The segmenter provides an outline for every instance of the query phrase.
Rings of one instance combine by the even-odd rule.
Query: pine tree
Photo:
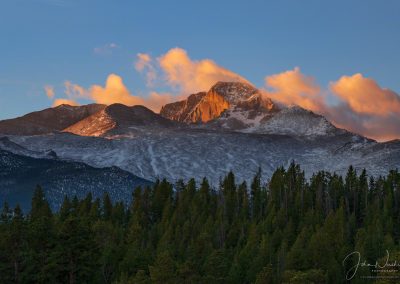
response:
[[[15,280],[14,275],[14,270],[12,258],[13,254],[13,249],[12,241],[13,243],[12,235],[11,226],[13,219],[13,213],[9,206],[7,202],[5,202],[2,209],[0,219],[0,283],[10,283]]]
[[[13,212],[13,217],[10,226],[10,236],[8,246],[9,244],[9,261],[11,262],[12,272],[12,276],[11,278],[13,282],[18,283],[22,282],[21,275],[22,270],[23,272],[24,258],[24,252],[26,248],[26,226],[23,214],[21,209],[19,205],[17,204]]]
[[[305,249],[309,242],[313,233],[310,227],[304,227],[300,233],[297,237],[295,242],[291,248],[288,254],[287,259],[287,268],[289,269],[302,270],[306,270],[311,268],[310,257],[305,253]]]
[[[261,169],[260,167],[258,171],[255,175],[251,184],[251,191],[250,189],[251,198],[252,218],[258,221],[262,214],[262,204],[261,183]]]
[[[275,276],[274,271],[272,265],[268,265],[264,267],[261,272],[258,273],[256,279],[255,284],[271,284],[275,283]]]
[[[108,193],[105,193],[103,197],[102,207],[103,211],[103,218],[106,220],[111,220],[113,208],[113,206],[112,202]]]
[[[35,191],[32,200],[31,210],[28,216],[28,239],[31,249],[26,257],[30,263],[25,272],[25,276],[30,280],[40,283],[52,282],[54,280],[51,275],[51,270],[53,263],[52,264],[51,254],[55,247],[56,241],[55,237],[56,237],[55,225],[53,220],[53,216],[50,207],[40,186],[38,186]]]
[[[168,252],[164,252],[160,253],[157,257],[153,265],[149,267],[150,275],[152,282],[152,283],[167,284],[172,283],[170,284],[176,283],[177,279],[177,275],[175,263]]]
[[[226,283],[229,269],[229,262],[223,250],[214,250],[208,257],[205,263],[203,268],[204,272],[203,282],[214,283]]]

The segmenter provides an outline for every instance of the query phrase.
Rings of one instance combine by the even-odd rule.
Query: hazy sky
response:
[[[195,63],[209,58],[216,64],[241,76],[259,87],[265,87],[265,77],[300,68],[301,73],[313,77],[320,88],[325,89],[342,77],[361,73],[364,78],[372,78],[382,89],[387,88],[398,94],[400,90],[400,1],[373,0],[351,1],[296,1],[144,1],[32,0],[1,0],[0,5],[0,119],[12,117],[51,106],[56,98],[65,98],[65,82],[67,81],[87,89],[94,84],[104,86],[109,74],[115,74],[122,78],[124,86],[134,95],[146,97],[152,92],[167,93],[171,96],[181,95],[187,89],[178,82],[174,85],[164,67],[160,73],[159,59],[173,48],[178,47]],[[139,52],[151,57],[152,65],[143,67],[141,72],[134,66]],[[156,69],[157,83],[146,84],[147,67]],[[54,99],[49,99],[45,93],[45,86],[54,91]],[[79,103],[91,102],[87,99],[78,99]]]

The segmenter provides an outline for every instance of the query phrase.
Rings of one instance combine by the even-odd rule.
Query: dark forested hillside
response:
[[[107,191],[113,201],[129,201],[132,189],[138,186],[142,186],[151,184],[151,182],[115,167],[95,168],[83,163],[62,160],[49,156],[45,158],[34,158],[17,154],[0,149],[0,205],[5,201],[14,206],[18,203],[23,210],[28,210],[30,207],[30,202],[36,185],[40,184],[47,198],[48,203],[53,210],[58,210],[65,196],[83,198],[90,192],[96,197],[100,197]]]
[[[260,173],[256,174],[251,184],[237,183],[234,173],[230,173],[222,180],[219,188],[212,189],[205,178],[200,185],[191,180],[173,185],[164,180],[156,182],[152,187],[138,188],[134,191],[129,209],[121,203],[113,204],[106,194],[102,200],[93,200],[89,194],[84,200],[66,198],[59,212],[52,212],[41,189],[37,188],[33,197],[31,211],[23,214],[18,206],[12,209],[5,204],[1,214],[0,231],[0,283],[342,283],[349,279],[353,283],[381,281],[376,283],[395,283],[400,280],[397,271],[400,260],[400,172],[390,171],[387,176],[376,179],[369,178],[366,172],[357,173],[350,167],[345,177],[326,172],[317,172],[310,180],[306,180],[300,167],[292,163],[288,169],[279,168],[267,182],[263,182]]]

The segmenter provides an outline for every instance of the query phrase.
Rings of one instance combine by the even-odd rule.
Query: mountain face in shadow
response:
[[[64,104],[53,108],[49,108],[41,111],[33,112],[17,118],[0,121],[0,133],[10,135],[37,135],[60,131],[73,124],[105,108],[105,105],[96,104],[92,104],[81,106],[72,106]]]
[[[149,185],[152,183],[116,167],[98,168],[92,167],[82,163],[52,159],[35,158],[14,154],[8,151],[0,150],[0,201],[2,205],[6,200],[10,205],[15,206],[18,202],[25,211],[29,209],[31,200],[35,188],[38,184],[42,187],[52,208],[56,210],[61,206],[64,196],[84,198],[90,191],[94,198],[102,198],[103,194],[107,192],[113,201],[121,201],[128,202],[132,196],[132,192],[136,187]]]

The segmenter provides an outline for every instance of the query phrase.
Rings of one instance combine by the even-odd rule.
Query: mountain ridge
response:
[[[128,106],[121,104],[113,104],[106,107],[102,110],[64,129],[63,132],[69,132],[77,135],[88,136],[99,136],[117,134],[122,134],[133,129],[141,128],[145,127],[166,128],[176,125],[176,123],[157,114],[142,105]]]
[[[240,179],[251,177],[260,166],[264,175],[269,176],[277,167],[287,165],[293,160],[302,165],[306,171],[310,173],[323,169],[336,171],[343,174],[351,164],[358,170],[365,168],[373,175],[377,176],[400,166],[400,140],[389,143],[379,143],[375,141],[336,127],[322,116],[297,106],[286,107],[278,105],[252,86],[239,83],[219,82],[207,92],[193,94],[183,101],[172,103],[172,107],[164,107],[161,114],[157,114],[142,106],[129,107],[121,104],[110,105],[78,122],[74,125],[53,133],[38,135],[9,135],[10,141],[24,147],[24,153],[29,156],[35,156],[39,152],[44,154],[53,152],[58,159],[83,162],[91,166],[100,167],[116,166],[146,179],[153,180],[164,178],[171,180],[208,177],[212,185],[218,184],[219,179],[232,169]],[[205,116],[211,120],[193,122],[191,118],[200,119],[206,110],[212,111]],[[20,148],[5,141],[8,147]],[[166,112],[172,119],[166,118]]]
[[[106,107],[105,105],[97,104],[91,104],[80,106],[72,106],[64,104],[55,107],[49,108],[39,111],[32,112],[20,117],[0,121],[0,133],[8,135],[38,135],[61,131],[65,128],[97,112]]]
[[[219,82],[215,83],[207,92],[201,92],[190,95],[184,100],[164,105],[158,114],[141,105],[129,106],[121,104],[102,105],[94,104],[76,107],[65,105],[34,112],[18,118],[0,121],[0,134],[7,135],[39,135],[57,132],[69,132],[77,135],[88,136],[97,136],[118,137],[135,135],[139,132],[145,132],[152,128],[163,129],[168,129],[172,127],[184,127],[209,129],[215,131],[230,131],[265,134],[285,134],[309,137],[335,133],[335,127],[323,117],[305,110],[302,114],[294,113],[292,108],[279,106],[255,87],[247,83],[237,82]]]

